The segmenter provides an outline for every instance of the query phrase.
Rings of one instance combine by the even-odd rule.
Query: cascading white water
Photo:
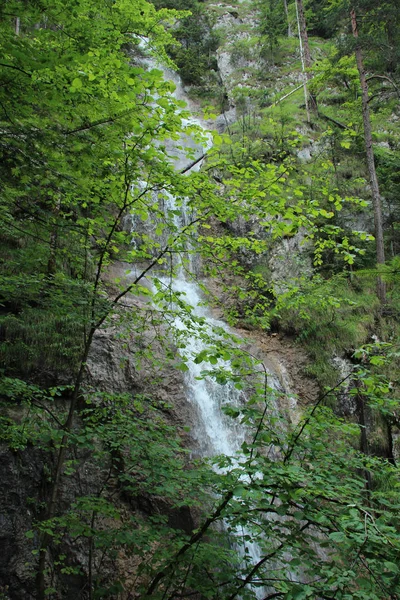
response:
[[[245,427],[239,421],[225,415],[222,409],[224,405],[240,407],[246,400],[243,393],[231,383],[220,385],[211,378],[202,376],[203,366],[194,361],[195,357],[202,353],[209,346],[202,335],[187,335],[187,326],[184,319],[179,314],[175,317],[172,329],[185,334],[185,353],[188,370],[185,378],[187,398],[194,408],[197,419],[196,427],[192,433],[197,444],[198,452],[203,456],[211,456],[224,455],[232,458],[232,465],[238,464],[240,449],[248,434]],[[228,327],[224,322],[214,319],[210,311],[204,304],[200,287],[185,275],[185,271],[182,265],[175,265],[175,274],[172,282],[160,274],[157,278],[158,286],[170,287],[175,294],[179,294],[193,309],[191,314],[202,319],[202,333],[211,333],[217,329],[228,331]],[[188,148],[200,158],[207,150],[184,134],[178,143],[183,148],[177,151],[173,148],[173,164],[177,170],[184,170],[192,161],[188,159],[184,149]],[[163,190],[163,202],[165,209],[173,212],[174,225],[177,229],[182,227],[187,223],[188,217],[185,205],[181,206],[181,216],[177,214],[174,196]],[[165,78],[173,81],[176,87],[173,97],[190,104],[178,75],[170,70],[161,67]],[[261,558],[259,546],[254,542],[246,542],[244,547],[240,540],[236,545],[243,556],[247,555],[255,565]],[[210,146],[210,136],[199,119],[192,117],[190,123],[195,124],[202,128]],[[281,388],[278,378],[271,374],[269,382],[270,387]],[[258,599],[264,597],[266,591],[262,588],[254,588]],[[248,534],[247,530],[236,531],[235,535],[238,540]],[[147,66],[161,68],[153,63],[151,59],[145,59]],[[202,162],[198,162],[192,169],[199,169]],[[189,267],[185,264],[186,272]]]
[[[224,405],[239,407],[243,404],[245,400],[243,392],[235,388],[233,384],[228,382],[224,385],[220,385],[210,378],[202,375],[204,367],[201,363],[197,364],[193,359],[208,348],[208,343],[199,336],[190,335],[185,337],[185,355],[190,358],[186,362],[188,369],[186,376],[187,396],[189,402],[195,406],[200,419],[197,425],[197,430],[193,432],[203,456],[213,456],[222,454],[233,458],[239,450],[246,437],[246,430],[239,422],[225,415],[222,409]],[[221,328],[227,330],[226,323],[213,318],[202,300],[200,289],[196,283],[187,281],[182,270],[172,283],[173,291],[184,295],[185,300],[193,309],[193,316],[204,318],[203,332],[213,335],[212,331]],[[176,316],[174,324],[174,328],[178,331],[187,329],[182,317]]]
[[[231,464],[236,467],[240,459],[240,450],[248,432],[240,422],[225,415],[222,409],[224,405],[240,407],[246,400],[242,392],[238,390],[230,383],[220,385],[211,379],[205,377],[202,373],[203,368],[201,364],[196,363],[193,359],[207,349],[207,343],[197,336],[190,336],[186,338],[185,355],[193,357],[186,362],[188,369],[186,376],[186,393],[188,401],[194,406],[199,417],[193,434],[200,452],[201,456],[211,456],[224,455],[231,458]],[[211,331],[217,328],[227,328],[226,324],[212,317],[202,301],[198,285],[192,282],[187,281],[181,269],[180,274],[174,281],[172,285],[174,291],[185,295],[185,301],[193,307],[193,315],[204,318],[204,329]],[[252,560],[252,564],[257,564],[261,558],[260,549],[256,542],[242,541],[251,533],[243,527],[232,531],[237,541],[235,546],[244,559],[245,555]],[[187,328],[184,321],[177,315],[174,326],[177,331]],[[257,587],[253,589],[258,600],[264,598],[266,590],[262,587]],[[271,381],[271,387],[279,386],[279,381]],[[165,283],[171,286],[171,281]]]
[[[203,455],[213,455],[224,454],[228,456],[234,456],[245,439],[245,429],[223,414],[221,407],[225,404],[239,406],[243,401],[243,393],[230,384],[222,386],[209,379],[202,378],[201,374],[203,367],[192,360],[188,360],[187,365],[189,369],[186,378],[189,401],[197,406],[201,421],[197,425],[206,439],[202,438],[198,432],[194,432],[198,441],[202,439]],[[157,278],[167,286],[171,286],[173,291],[182,294],[186,302],[193,307],[193,315],[205,318],[205,329],[211,330],[220,328],[229,331],[226,323],[215,319],[204,303],[200,287],[185,275],[189,267],[177,264],[173,283],[161,277]],[[211,135],[199,118],[193,116],[184,123],[196,124],[204,133],[205,146],[195,141],[184,133],[178,143],[183,148],[178,151],[173,150],[173,165],[178,170],[183,170],[193,162],[186,157],[185,149],[190,149],[195,155],[195,159],[204,155],[211,146]],[[175,99],[185,101],[189,108],[195,110],[183,87],[180,77],[172,70],[155,63],[150,57],[144,61],[149,68],[153,67],[162,70],[165,80],[171,80],[176,85],[173,95]],[[186,213],[185,202],[180,208],[180,216],[176,214],[177,207],[173,196],[169,192],[163,191],[163,209],[172,211],[174,224],[177,229],[182,228],[187,224],[189,217]],[[199,336],[186,338],[186,355],[194,357],[207,348],[207,344]],[[279,380],[271,374],[269,386],[277,389],[281,387]],[[177,315],[174,326],[176,330],[182,330],[185,326],[181,318]],[[202,166],[199,160],[188,172],[198,171]]]

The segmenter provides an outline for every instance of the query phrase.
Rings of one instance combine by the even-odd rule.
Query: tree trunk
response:
[[[356,401],[359,425],[360,425],[360,449],[362,453],[366,456],[370,454],[369,450],[367,430],[366,413],[365,399],[361,389],[361,381],[357,380],[355,385],[357,390]],[[372,480],[370,472],[366,469],[363,474],[365,478],[365,486],[368,494],[368,496],[372,488]]]
[[[288,37],[292,37],[292,33],[290,21],[289,16],[287,0],[283,0],[284,9],[286,17],[287,23],[287,35]]]
[[[307,31],[307,27],[304,10],[303,1],[301,0],[296,0],[296,10],[301,58],[302,68],[304,75],[304,88],[308,123],[310,120],[309,109],[316,111],[317,107],[316,99],[314,95],[308,93],[307,86],[307,82],[311,77],[311,73],[305,69],[310,69],[312,65],[311,55],[310,50]]]
[[[373,203],[377,261],[378,267],[385,264],[384,244],[382,218],[381,201],[378,182],[375,165],[373,150],[371,125],[368,100],[368,84],[365,75],[361,48],[358,42],[358,33],[355,9],[351,9],[351,17],[352,29],[354,37],[357,41],[355,49],[355,54],[362,92],[362,111],[364,130],[364,141]],[[386,286],[380,275],[378,275],[377,282],[377,292],[379,300],[383,305],[386,301]]]
[[[75,383],[67,419],[63,427],[64,434],[60,446],[57,457],[55,470],[43,521],[52,519],[55,515],[58,496],[60,486],[67,453],[68,439],[73,427],[75,414],[79,398],[87,360],[96,328],[92,327],[89,334],[84,350],[78,374]],[[38,569],[36,577],[37,600],[45,600],[45,588],[46,586],[45,573],[48,549],[51,542],[52,536],[46,532],[44,532],[40,544]]]
[[[387,455],[388,461],[396,467],[396,461],[394,453],[394,442],[393,437],[392,424],[390,421],[390,419],[386,419],[387,429],[387,440],[388,444]]]
[[[298,13],[299,32],[302,42],[304,55],[305,67],[310,69],[311,65],[311,57],[308,39],[307,28],[303,4],[302,0],[296,0],[297,11]]]

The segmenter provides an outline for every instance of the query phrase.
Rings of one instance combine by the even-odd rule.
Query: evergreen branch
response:
[[[51,241],[47,240],[46,240],[35,234],[26,230],[24,230],[18,227],[13,223],[10,221],[6,221],[7,225],[10,227],[26,236],[30,237],[39,241],[49,246],[50,242]]]

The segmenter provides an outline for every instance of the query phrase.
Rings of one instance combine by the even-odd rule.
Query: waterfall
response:
[[[239,419],[232,419],[223,412],[224,405],[239,408],[247,402],[244,392],[228,381],[223,385],[218,384],[212,377],[203,376],[204,365],[194,360],[209,347],[206,337],[218,339],[219,332],[231,333],[226,323],[215,318],[209,308],[205,306],[200,286],[186,273],[194,268],[189,258],[184,269],[182,264],[175,264],[173,280],[168,279],[163,271],[153,277],[153,289],[171,289],[172,304],[179,298],[192,307],[192,316],[197,319],[198,333],[191,332],[182,313],[177,312],[173,319],[171,334],[185,339],[185,359],[188,370],[185,375],[186,396],[193,409],[197,422],[192,434],[199,454],[204,457],[212,457],[222,455],[230,458],[233,467],[238,465],[241,447],[249,433],[245,426],[241,424]],[[172,141],[173,163],[177,170],[184,170],[192,161],[188,159],[184,149],[189,148],[198,159],[208,150],[184,134],[178,143],[184,148],[176,152]],[[257,543],[249,541],[243,542],[240,538],[248,537],[248,531],[243,528],[235,532],[237,549],[244,559],[251,559],[253,566],[261,559],[261,553]],[[164,209],[174,213],[173,224],[176,229],[181,229],[188,221],[185,203],[181,204],[179,215],[173,195],[164,190],[162,194]],[[150,68],[155,66],[163,71],[165,79],[172,80],[176,87],[174,97],[185,102],[192,108],[177,74],[152,62],[149,57],[143,60]],[[194,116],[187,122],[198,125],[204,131],[208,146],[210,146],[210,137],[201,121]],[[271,374],[268,379],[269,386],[278,390],[282,388],[277,376]],[[261,587],[253,587],[256,597],[262,599],[267,591]],[[201,166],[201,160],[192,168],[198,170]],[[222,367],[229,370],[229,366]]]
[[[238,467],[241,447],[248,434],[246,427],[237,420],[225,415],[223,411],[224,406],[240,408],[246,401],[244,392],[235,388],[231,381],[222,386],[202,373],[204,367],[193,359],[208,348],[208,343],[202,339],[202,335],[187,334],[187,327],[184,320],[179,314],[174,318],[173,330],[185,333],[185,348],[186,362],[188,369],[185,378],[187,400],[192,405],[197,418],[196,427],[192,432],[199,454],[204,457],[223,455],[230,458],[231,467]],[[201,319],[203,333],[213,336],[213,332],[223,329],[227,331],[227,325],[222,321],[215,319],[203,302],[199,286],[195,282],[186,280],[184,269],[178,267],[178,273],[172,282],[162,277],[157,278],[158,282],[165,286],[171,286],[173,292],[183,296],[185,300],[193,309],[192,315]],[[232,532],[237,541],[231,540],[242,559],[251,559],[252,564],[256,564],[261,558],[260,548],[255,541],[243,541],[251,532],[243,527]],[[251,586],[258,600],[262,600],[266,594],[266,588]],[[272,377],[270,387],[281,387],[277,378]],[[217,469],[222,473],[226,472],[227,467]]]
[[[214,455],[223,454],[234,457],[245,438],[245,430],[230,418],[225,416],[221,410],[225,404],[240,406],[244,401],[243,392],[237,389],[231,384],[219,385],[209,378],[204,379],[201,374],[203,367],[192,360],[187,360],[188,370],[186,378],[188,401],[197,406],[201,421],[198,425],[200,431],[194,433],[203,448],[204,455]],[[172,142],[174,167],[178,170],[184,169],[193,162],[186,157],[185,148],[195,153],[195,159],[204,155],[211,146],[211,136],[201,119],[192,115],[196,108],[189,99],[178,74],[170,69],[158,64],[151,57],[143,60],[148,68],[156,68],[162,71],[165,79],[173,82],[176,86],[172,96],[176,99],[185,101],[192,113],[191,119],[186,119],[184,124],[196,124],[204,133],[205,145],[201,145],[186,134],[182,134],[179,144],[183,148],[176,151],[177,142]],[[162,275],[155,278],[165,286],[171,286],[173,292],[182,295],[186,303],[193,307],[193,315],[203,319],[205,331],[221,330],[230,331],[226,323],[213,317],[209,308],[205,305],[200,286],[187,274],[188,270],[193,274],[190,258],[184,269],[182,264],[175,265],[175,274],[172,282]],[[180,205],[180,215],[178,215],[174,197],[168,192],[163,190],[163,210],[173,212],[173,223],[177,230],[183,228],[189,221],[186,203]],[[199,336],[186,337],[186,354],[194,358],[207,348],[207,343]],[[278,390],[282,387],[279,378],[271,374],[269,386]],[[178,331],[184,331],[185,325],[181,317],[177,316],[173,327]],[[198,161],[188,172],[200,170],[202,161]]]

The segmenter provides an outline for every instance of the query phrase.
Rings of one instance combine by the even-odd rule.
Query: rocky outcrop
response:
[[[97,394],[131,394],[132,402],[138,394],[148,397],[167,421],[186,437],[186,444],[194,446],[195,442],[187,430],[194,421],[193,410],[185,397],[184,374],[165,361],[163,345],[169,342],[154,341],[149,330],[136,337],[134,331],[127,339],[115,325],[97,332],[87,364],[87,373],[84,385],[88,391],[96,389]],[[5,583],[0,590],[0,597],[5,600],[27,600],[35,598],[35,577],[39,537],[33,526],[41,518],[45,499],[48,495],[48,479],[54,464],[54,457],[50,446],[45,450],[28,447],[14,451],[5,446],[0,447],[0,459],[2,467],[0,497],[0,581]],[[105,451],[103,460],[93,459],[91,450],[74,450],[68,457],[68,461],[76,461],[76,470],[62,480],[57,514],[66,515],[77,498],[102,494],[105,499],[109,497],[128,522],[135,513],[137,519],[145,519],[147,515],[161,514],[167,516],[170,527],[184,530],[189,533],[194,528],[192,512],[184,506],[172,509],[167,498],[146,494],[132,496],[119,490],[118,480],[111,476],[111,456]],[[59,600],[87,599],[85,590],[89,569],[88,537],[62,535],[57,543],[49,548],[49,572],[46,585],[55,589],[52,598]],[[102,559],[102,576],[105,582],[114,578],[116,565],[110,557]],[[116,528],[119,523],[111,517],[98,517],[97,528]],[[134,560],[118,556],[117,565],[125,569],[134,569]],[[76,573],[63,571],[59,555],[65,556],[65,563],[76,568]],[[56,409],[60,415],[65,408],[62,400]],[[143,355],[141,362],[134,358],[139,352]],[[147,343],[152,352],[142,352]],[[99,565],[100,555],[96,559]]]
[[[115,327],[111,327],[98,332],[94,339],[87,367],[88,374],[87,381],[88,385],[96,384],[96,389],[110,393],[127,393],[132,395],[141,394],[145,395],[158,405],[167,419],[179,428],[193,426],[193,414],[186,397],[185,390],[184,374],[173,366],[173,360],[169,363],[165,356],[165,349],[164,344],[169,344],[164,340],[153,340],[150,331],[143,331],[137,339],[133,331],[128,339],[120,340],[120,331]]]
[[[215,127],[218,132],[222,133],[229,129],[229,126],[236,122],[237,118],[236,110],[234,107],[224,112],[218,116],[215,122]]]
[[[283,239],[274,245],[269,256],[269,266],[271,273],[271,278],[274,283],[275,290],[279,293],[287,290],[289,286],[301,277],[307,279],[311,278],[313,272],[311,243],[307,240],[303,231],[299,231],[295,235]]]

